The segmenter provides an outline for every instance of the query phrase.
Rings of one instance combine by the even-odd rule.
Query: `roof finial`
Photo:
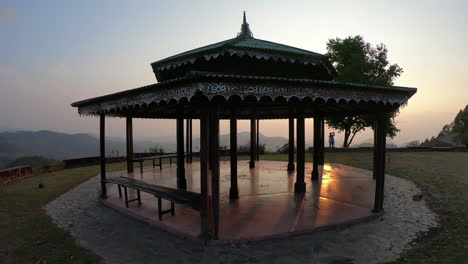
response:
[[[253,38],[253,35],[249,27],[249,25],[246,20],[246,14],[244,10],[243,15],[243,24],[241,26],[241,31],[242,32],[238,33],[237,37],[242,37],[242,38],[246,37],[249,38]]]

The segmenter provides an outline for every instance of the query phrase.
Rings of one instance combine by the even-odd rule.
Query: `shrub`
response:
[[[149,152],[153,154],[164,154],[165,152],[163,148],[161,147],[163,146],[157,145],[153,146],[155,147],[150,147]]]
[[[243,153],[250,153],[250,143],[246,144],[248,145],[239,146],[238,148],[238,152]],[[265,144],[259,144],[258,146],[258,150],[259,154],[264,154],[265,152]]]

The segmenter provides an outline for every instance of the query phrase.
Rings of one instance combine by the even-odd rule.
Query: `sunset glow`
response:
[[[0,69],[1,91],[0,112],[7,113],[15,109],[15,114],[3,114],[0,118],[1,129],[54,130],[70,133],[97,133],[97,120],[92,118],[80,118],[69,104],[74,101],[121,91],[153,83],[155,79],[149,63],[181,52],[234,37],[240,29],[242,11],[246,10],[250,25],[255,37],[322,53],[326,53],[326,42],[331,38],[361,35],[372,44],[384,43],[389,51],[389,61],[400,65],[405,71],[395,84],[419,88],[418,92],[402,110],[396,122],[401,131],[393,141],[400,144],[416,139],[420,140],[437,134],[443,125],[449,122],[466,103],[467,68],[463,64],[468,56],[465,45],[468,35],[464,11],[468,6],[465,1],[440,2],[436,1],[419,2],[395,1],[385,3],[372,1],[356,5],[348,1],[333,1],[314,3],[305,1],[291,2],[277,1],[261,2],[241,1],[234,4],[205,2],[196,5],[191,2],[161,3],[149,0],[136,5],[123,1],[81,1],[70,4],[59,1],[4,1],[0,6],[2,38]],[[142,138],[173,135],[176,123],[171,120],[135,120],[135,137]],[[261,121],[260,132],[267,136],[287,136],[287,120]],[[108,134],[115,137],[124,137],[124,122],[118,118],[108,121]],[[357,136],[356,143],[368,141],[373,137],[368,130]],[[239,123],[239,132],[248,131],[248,121]],[[227,122],[221,122],[221,134],[228,133]],[[312,120],[306,120],[306,131],[312,132]],[[198,135],[198,123],[194,121],[194,136]],[[342,136],[338,133],[335,144],[341,145]]]

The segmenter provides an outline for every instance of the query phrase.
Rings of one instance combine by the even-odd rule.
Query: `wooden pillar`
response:
[[[313,161],[312,180],[316,182],[319,178],[319,172],[318,168],[320,157],[319,158],[320,144],[321,125],[321,121],[320,118],[316,116],[315,118],[314,116],[314,121],[313,146]]]
[[[260,130],[259,125],[259,119],[257,119],[256,122],[256,161],[259,161],[259,128]]]
[[[185,128],[186,136],[185,142],[186,146],[186,153],[185,151],[186,157],[185,155],[186,159],[186,163],[189,163],[189,146],[190,148],[189,143],[189,131],[190,127],[189,123],[189,119],[186,119],[186,124]]]
[[[323,116],[321,116],[320,119],[320,146],[319,161],[319,165],[324,165],[324,159],[325,141],[325,124]]]
[[[183,122],[184,120],[181,114],[177,117],[176,129],[177,131],[176,135],[177,137],[177,188],[186,189],[185,167],[184,166],[184,126]]]
[[[190,144],[189,153],[189,162],[191,165],[193,158],[193,135],[192,131],[193,133],[192,123],[192,119],[188,119],[190,120],[189,123],[190,127],[189,132],[189,146]]]
[[[374,120],[373,129],[374,138],[373,155],[373,179],[376,179],[377,171],[377,139],[378,137],[377,132],[376,123]]]
[[[206,237],[210,231],[210,203],[209,199],[210,187],[211,179],[210,181],[209,166],[209,143],[208,132],[210,128],[209,125],[209,111],[205,108],[201,108],[200,125],[200,178],[201,202],[202,202],[200,211],[201,223],[201,233],[202,237]]]
[[[231,181],[230,191],[229,195],[230,199],[238,199],[238,192],[237,169],[237,115],[235,111],[235,110],[231,113],[230,126],[230,166],[231,174],[230,183]]]
[[[289,119],[289,134],[288,153],[289,153],[288,160],[288,171],[293,171],[295,170],[294,155],[294,119],[295,118],[291,117]]]
[[[255,119],[251,119],[251,125],[250,148],[250,157],[249,168],[255,168],[256,149],[257,144],[256,143],[256,124]]]
[[[127,172],[131,174],[134,170],[133,161],[133,133],[132,118],[127,116],[126,121],[126,147],[127,167]]]
[[[210,124],[208,131],[207,130],[208,136],[208,147],[209,151],[211,151],[212,139],[211,133],[210,128],[211,130],[211,126]],[[208,161],[209,169],[211,172],[212,168],[212,156],[210,153],[208,156]],[[209,121],[207,122],[211,122],[211,115],[209,115]],[[209,107],[208,109],[210,109]]]
[[[101,186],[101,195],[102,199],[107,197],[106,182],[106,171],[105,150],[105,116],[104,114],[100,114],[100,156]]]
[[[305,192],[306,188],[305,177],[305,124],[304,117],[302,112],[299,112],[297,118],[297,170],[296,175],[295,192],[300,193]]]
[[[211,200],[212,212],[211,216],[212,222],[212,233],[213,239],[217,240],[219,236],[219,209],[220,187],[220,178],[219,155],[219,117],[218,108],[214,107],[211,112],[210,129],[211,144],[210,147],[210,154],[212,158],[211,187],[211,192],[212,202]]]
[[[376,168],[373,169],[376,173],[376,186],[375,195],[374,212],[378,212],[383,210],[384,191],[385,171],[385,166],[386,144],[386,138],[385,119],[383,116],[379,116],[375,122],[376,134],[377,134],[376,155]]]

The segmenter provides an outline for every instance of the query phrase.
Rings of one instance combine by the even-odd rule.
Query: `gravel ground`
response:
[[[412,199],[420,193],[415,184],[407,180],[387,175],[385,190],[385,214],[375,220],[340,229],[328,230],[284,239],[235,244],[203,246],[195,242],[186,240],[122,214],[102,204],[98,199],[99,178],[96,177],[80,185],[46,205],[46,211],[56,224],[70,232],[79,244],[100,256],[108,263],[280,263],[380,263],[394,260],[406,250],[410,249],[412,242],[431,228],[438,226],[437,216],[427,206],[424,200]]]

